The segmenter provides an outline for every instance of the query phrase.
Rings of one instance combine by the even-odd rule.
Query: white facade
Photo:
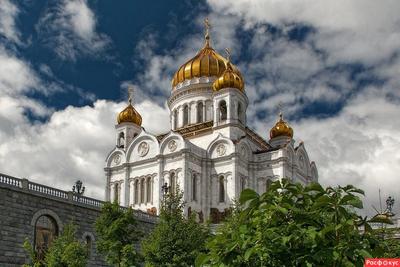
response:
[[[244,92],[235,88],[226,88],[216,92],[212,90],[212,84],[216,77],[201,77],[185,81],[175,86],[168,101],[170,112],[171,131],[164,135],[156,136],[133,123],[122,123],[116,126],[116,146],[107,156],[105,169],[107,181],[106,192],[106,200],[112,201],[116,199],[122,205],[158,214],[162,197],[162,186],[166,183],[173,188],[178,186],[184,192],[185,212],[197,212],[200,221],[211,217],[212,221],[217,222],[224,216],[224,211],[232,205],[234,199],[238,199],[242,188],[251,188],[260,193],[265,192],[269,180],[275,180],[284,177],[296,182],[306,183],[318,180],[318,173],[314,162],[310,162],[303,143],[295,147],[295,141],[289,137],[281,136],[274,138],[268,142],[246,127],[246,110],[249,102]]]

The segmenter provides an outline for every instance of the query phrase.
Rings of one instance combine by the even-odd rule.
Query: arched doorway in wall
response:
[[[34,247],[39,259],[44,259],[45,254],[51,244],[57,236],[59,231],[58,226],[54,218],[48,215],[42,215],[38,217],[35,223]]]

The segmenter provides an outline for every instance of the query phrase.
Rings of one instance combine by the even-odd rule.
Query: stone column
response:
[[[110,185],[111,177],[111,171],[107,170],[106,173],[106,179],[105,196],[105,200],[107,201],[111,201],[111,191],[110,193],[111,189]]]

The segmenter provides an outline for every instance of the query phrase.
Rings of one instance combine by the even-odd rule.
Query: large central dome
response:
[[[204,47],[192,58],[182,65],[174,75],[172,82],[172,88],[186,80],[192,79],[196,77],[219,77],[226,69],[227,64],[227,60],[213,49],[210,44],[210,39],[208,30],[207,26],[206,30]],[[233,71],[241,76],[239,71],[233,64],[232,67]],[[208,26],[208,24],[205,25]]]

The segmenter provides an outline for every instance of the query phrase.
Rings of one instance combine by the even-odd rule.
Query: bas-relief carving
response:
[[[223,144],[219,144],[216,149],[217,155],[220,156],[220,157],[225,155],[226,153],[226,146]]]
[[[138,151],[138,155],[141,157],[143,157],[147,155],[149,151],[149,145],[148,143],[143,141],[143,142],[140,143],[137,150]]]
[[[175,140],[171,140],[168,144],[168,147],[170,152],[174,152],[177,148],[177,144]]]
[[[119,165],[121,161],[121,157],[120,154],[116,154],[113,158],[113,163],[114,161],[115,165]]]

